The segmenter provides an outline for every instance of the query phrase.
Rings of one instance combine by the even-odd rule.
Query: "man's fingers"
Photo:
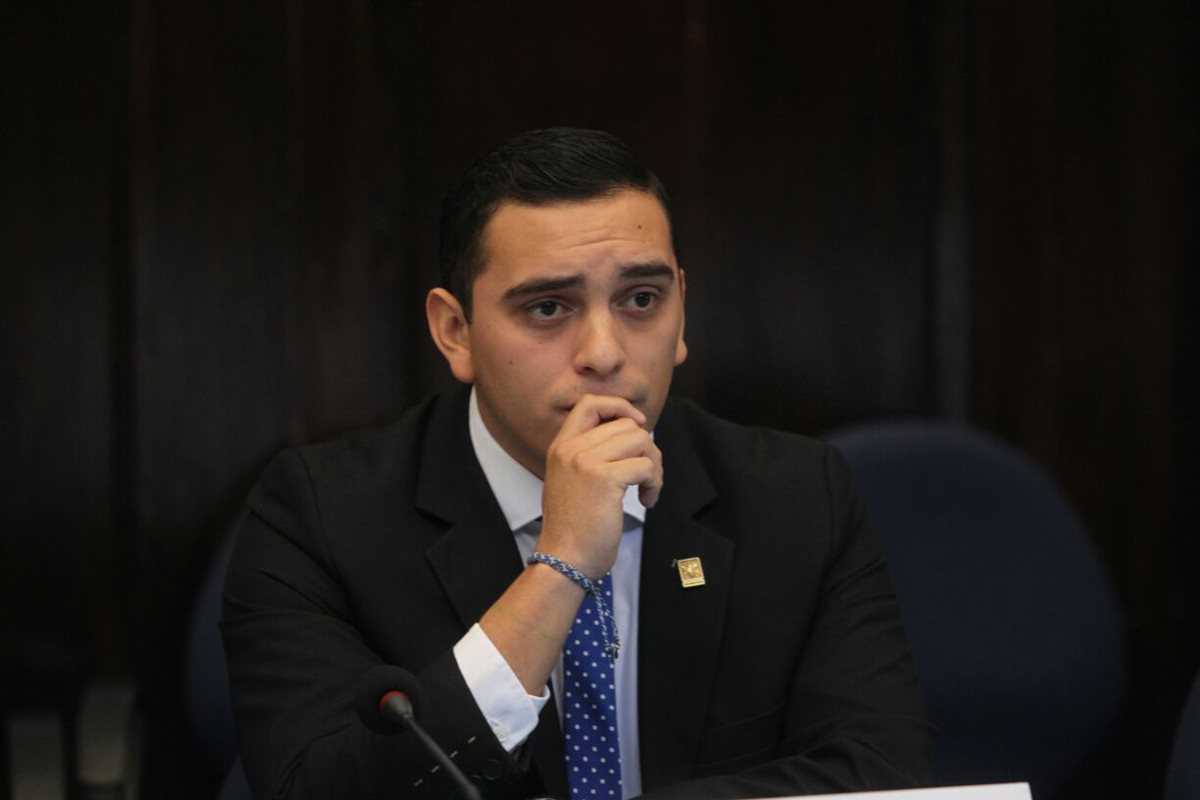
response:
[[[639,485],[657,487],[652,490],[656,493],[661,490],[661,470],[656,462],[647,455],[622,460],[609,465],[613,479],[626,486]]]
[[[630,418],[640,425],[644,425],[646,421],[645,415],[631,403],[622,397],[606,395],[582,395],[568,414],[558,434],[559,438],[579,435],[608,421],[621,418]]]
[[[558,450],[564,456],[569,459],[585,461],[613,461],[639,455],[648,455],[650,449],[655,447],[649,434],[630,420],[622,420],[605,424],[563,444]]]
[[[646,442],[649,447],[642,447],[643,441],[632,441],[633,437],[628,437],[632,440],[623,447],[624,454],[603,459],[602,467],[616,484],[626,487],[634,485],[639,486],[639,499],[643,506],[650,508],[656,504],[663,485],[663,475],[661,451],[651,442]],[[617,443],[611,443],[614,448],[619,447]],[[588,456],[595,456],[595,451]]]
[[[652,508],[657,504],[663,485],[662,453],[657,446],[652,446],[652,450],[648,455],[652,459],[654,467],[648,480],[639,483],[639,500],[645,508]]]

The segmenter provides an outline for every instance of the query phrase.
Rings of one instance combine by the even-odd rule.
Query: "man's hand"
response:
[[[623,526],[623,496],[629,485],[639,485],[643,505],[654,506],[662,487],[662,455],[645,429],[646,416],[624,398],[586,394],[577,401],[548,449],[543,494],[543,526],[537,549],[570,563],[595,580],[603,576],[615,561]],[[482,628],[530,695],[540,695],[558,658],[584,595],[579,587],[549,566],[536,565],[524,571],[479,621]]]
[[[650,508],[656,503],[663,484],[661,453],[645,429],[646,415],[620,396],[582,395],[572,409],[547,451],[543,503],[543,527],[537,548],[570,563],[595,580],[610,570],[615,560],[623,527],[623,498],[628,486],[638,485],[642,504]]]

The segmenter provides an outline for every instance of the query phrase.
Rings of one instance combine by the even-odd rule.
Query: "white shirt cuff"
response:
[[[539,714],[551,695],[548,687],[543,687],[542,696],[536,697],[528,694],[510,667],[479,625],[475,623],[453,648],[458,667],[475,701],[502,747],[511,753],[523,743],[537,726]]]

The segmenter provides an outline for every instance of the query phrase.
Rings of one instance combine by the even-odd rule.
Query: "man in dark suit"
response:
[[[676,262],[663,187],[614,136],[592,131],[554,129],[519,135],[476,162],[446,200],[442,221],[442,286],[429,293],[426,307],[431,335],[465,389],[426,401],[389,429],[280,455],[255,489],[227,583],[223,624],[242,756],[250,782],[261,797],[447,796],[451,785],[409,733],[382,737],[357,718],[352,700],[363,675],[382,663],[408,667],[423,683],[421,719],[468,776],[494,796],[659,797],[749,797],[920,785],[929,777],[929,734],[879,546],[868,534],[839,459],[820,443],[776,432],[740,428],[666,396],[674,368],[683,362],[685,275]]]

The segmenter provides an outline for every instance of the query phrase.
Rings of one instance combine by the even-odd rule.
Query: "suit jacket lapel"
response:
[[[518,549],[471,447],[467,423],[467,392],[461,390],[450,394],[432,407],[426,426],[416,496],[416,507],[448,523],[448,528],[426,549],[426,556],[465,628],[474,624],[520,573],[522,566]]]
[[[656,428],[656,439],[663,453],[665,485],[659,504],[647,513],[640,576],[638,693],[641,763],[643,789],[649,791],[690,777],[715,677],[734,550],[733,542],[696,521],[696,514],[717,499],[714,486],[678,414],[668,408]],[[699,557],[706,581],[704,585],[683,589],[675,560]]]
[[[426,557],[466,630],[475,623],[518,576],[524,567],[513,536],[472,450],[467,423],[467,390],[449,394],[445,403],[438,403],[429,414],[416,496],[416,506],[450,525],[426,550]],[[539,723],[525,747],[546,791],[559,794],[567,792],[562,736],[554,698],[542,710]]]

